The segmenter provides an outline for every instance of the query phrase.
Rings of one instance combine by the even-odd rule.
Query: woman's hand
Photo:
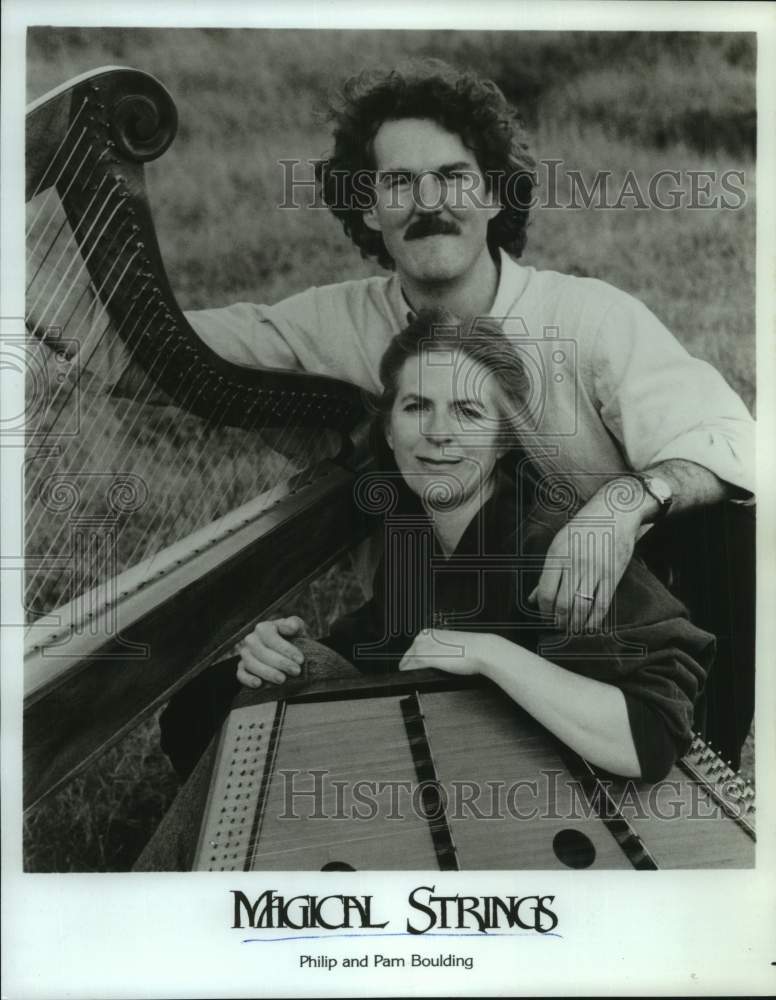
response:
[[[245,686],[257,688],[264,682],[280,684],[290,677],[299,675],[304,661],[303,654],[289,640],[307,635],[306,623],[296,615],[286,618],[260,622],[242,641],[238,647],[240,658],[237,670],[237,679]]]
[[[480,633],[442,629],[422,630],[415,638],[399,664],[399,670],[411,670],[432,667],[459,675],[474,675],[482,672],[485,664],[488,635]]]

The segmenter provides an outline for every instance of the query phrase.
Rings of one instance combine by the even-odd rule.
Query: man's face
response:
[[[381,233],[386,247],[401,274],[421,284],[438,285],[454,280],[467,272],[487,249],[487,226],[501,209],[494,203],[474,154],[459,137],[430,120],[409,118],[384,123],[376,133],[374,147],[377,172],[375,205],[364,216],[365,224]]]

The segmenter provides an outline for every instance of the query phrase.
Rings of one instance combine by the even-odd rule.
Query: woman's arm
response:
[[[296,615],[286,618],[259,622],[238,646],[239,658],[236,677],[243,686],[254,688],[264,683],[281,684],[289,677],[299,676],[304,660],[304,653],[293,643],[297,638],[308,637],[307,625]],[[328,634],[317,640],[348,660],[355,660],[355,649],[358,644],[378,640],[381,635],[374,600],[370,600],[359,608],[339,618],[331,627]]]
[[[630,724],[625,697],[622,690],[611,684],[576,674],[498,636],[487,636],[481,673],[498,685],[513,699],[563,742],[591,763],[625,777],[641,777],[641,770]]]
[[[459,674],[481,674],[500,686],[509,696],[563,742],[593,764],[627,777],[641,777],[641,770],[632,733],[624,693],[614,685],[574,673],[497,635],[447,630],[420,633],[400,664],[400,670],[433,667]],[[452,647],[462,648],[461,656],[451,655]]]
[[[303,620],[297,616],[259,622],[238,646],[239,659],[237,669],[237,678],[243,686],[255,688],[265,682],[281,684],[290,676],[299,676],[304,659],[303,654],[293,644],[293,639],[307,635],[307,627]]]

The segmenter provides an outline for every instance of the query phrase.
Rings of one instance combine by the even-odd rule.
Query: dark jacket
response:
[[[516,473],[513,465],[502,465],[497,472],[494,492],[467,527],[454,554],[447,560],[436,547],[432,524],[417,498],[396,473],[376,482],[393,497],[393,507],[384,519],[385,551],[375,574],[373,598],[358,610],[338,620],[321,641],[365,671],[392,671],[421,628],[438,627],[495,633],[570,670],[621,688],[625,697],[634,741],[644,780],[659,780],[688,748],[692,738],[693,706],[713,660],[715,637],[690,624],[686,610],[637,559],[632,560],[619,585],[601,632],[567,635],[555,631],[526,600],[541,575],[546,549],[570,513],[552,511],[537,503],[529,481]]]

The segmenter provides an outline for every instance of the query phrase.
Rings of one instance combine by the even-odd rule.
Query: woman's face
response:
[[[386,429],[386,437],[397,464],[410,488],[432,505],[456,506],[473,497],[489,483],[496,463],[504,449],[498,445],[502,422],[497,381],[489,369],[460,350],[435,349],[407,359],[399,374],[396,395]]]

